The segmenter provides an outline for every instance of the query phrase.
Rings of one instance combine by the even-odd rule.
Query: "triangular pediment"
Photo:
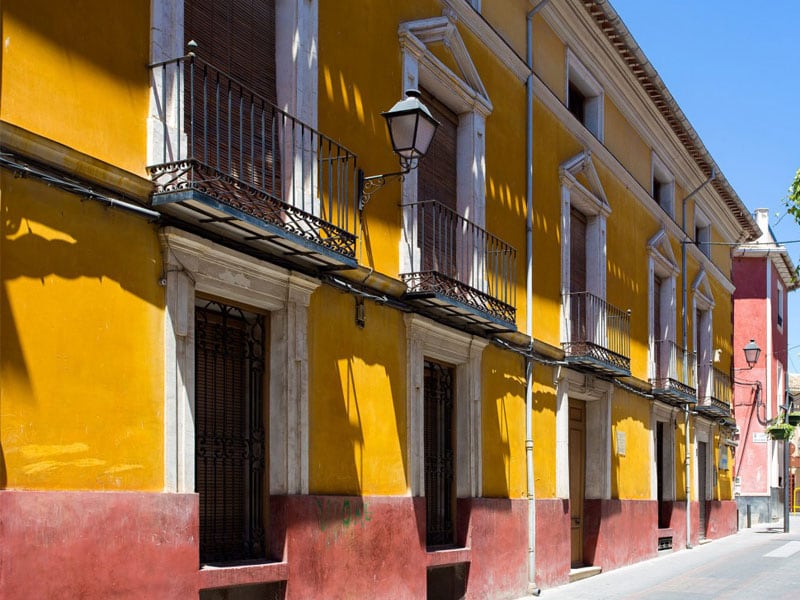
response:
[[[593,162],[591,152],[587,149],[574,156],[561,164],[559,169],[563,182],[581,192],[595,203],[594,212],[610,213],[610,208],[599,175]]]
[[[662,270],[668,271],[672,275],[676,275],[679,271],[672,247],[665,229],[661,228],[648,242],[648,251],[658,263]]]
[[[714,299],[705,269],[701,269],[692,284],[692,290],[695,297],[699,304],[704,305],[708,310],[714,306]]]
[[[447,79],[450,83],[466,89],[482,108],[484,114],[492,113],[493,107],[481,78],[457,28],[454,14],[446,12],[443,16],[402,23],[399,28],[401,47],[414,53],[422,66],[427,68],[429,72],[436,73],[437,77]],[[455,71],[436,56],[432,51],[434,47],[449,54],[450,63],[455,66]]]

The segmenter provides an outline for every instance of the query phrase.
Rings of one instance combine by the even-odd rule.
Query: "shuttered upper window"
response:
[[[275,27],[275,11],[274,0],[184,0],[184,43],[194,40],[198,45],[198,55],[217,68],[228,73],[260,96],[276,104]]]

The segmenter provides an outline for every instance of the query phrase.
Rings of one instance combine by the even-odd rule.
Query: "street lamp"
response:
[[[743,350],[745,356],[745,360],[748,366],[748,368],[752,369],[758,361],[761,351],[760,347],[756,343],[752,338],[747,345],[746,344]]]
[[[380,114],[386,119],[393,151],[398,155],[401,171],[392,173],[366,176],[359,169],[359,211],[363,211],[372,194],[385,185],[387,178],[401,177],[417,167],[420,159],[425,156],[439,124],[420,99],[420,92],[415,89],[406,90],[406,98],[399,101],[389,110]]]

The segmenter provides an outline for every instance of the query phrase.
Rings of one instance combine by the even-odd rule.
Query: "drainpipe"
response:
[[[686,205],[689,200],[716,177],[716,170],[712,167],[710,176],[702,183],[685,197],[682,202],[682,230],[684,234],[684,239],[681,244],[682,266],[682,337],[684,356],[684,365],[687,365],[688,344],[687,337],[688,322],[687,305],[688,288],[687,277],[687,268],[686,245],[690,240],[686,233]],[[688,403],[684,406],[685,426],[685,455],[684,459],[685,475],[686,504],[685,508],[686,518],[686,548],[691,550],[691,518],[690,513],[691,491],[691,459],[690,444],[689,417],[690,413]]]
[[[533,247],[532,224],[533,200],[533,104],[534,100],[533,89],[533,34],[532,19],[545,5],[549,0],[542,0],[527,13],[526,43],[527,49],[526,59],[529,72],[526,82],[526,245],[526,333],[531,340],[531,349],[533,344],[532,308],[533,286]],[[528,593],[537,597],[541,593],[536,584],[536,552],[535,548],[536,536],[535,530],[536,524],[532,422],[533,398],[533,361],[529,356],[526,360],[525,435],[526,468],[528,513]]]
[[[783,440],[784,460],[783,470],[784,498],[784,509],[783,513],[784,527],[784,533],[790,533],[790,500],[792,500],[790,494],[790,465],[789,440]],[[794,409],[792,400],[789,393],[789,370],[785,367],[784,404],[787,417],[789,413]]]

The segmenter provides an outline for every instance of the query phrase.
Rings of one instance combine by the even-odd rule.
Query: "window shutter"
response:
[[[586,238],[587,220],[585,215],[572,207],[570,217],[570,292],[586,292]]]
[[[198,55],[209,63],[234,77],[257,94],[276,104],[275,51],[275,17],[274,0],[185,0],[184,33],[185,42],[195,40],[198,44]]]

